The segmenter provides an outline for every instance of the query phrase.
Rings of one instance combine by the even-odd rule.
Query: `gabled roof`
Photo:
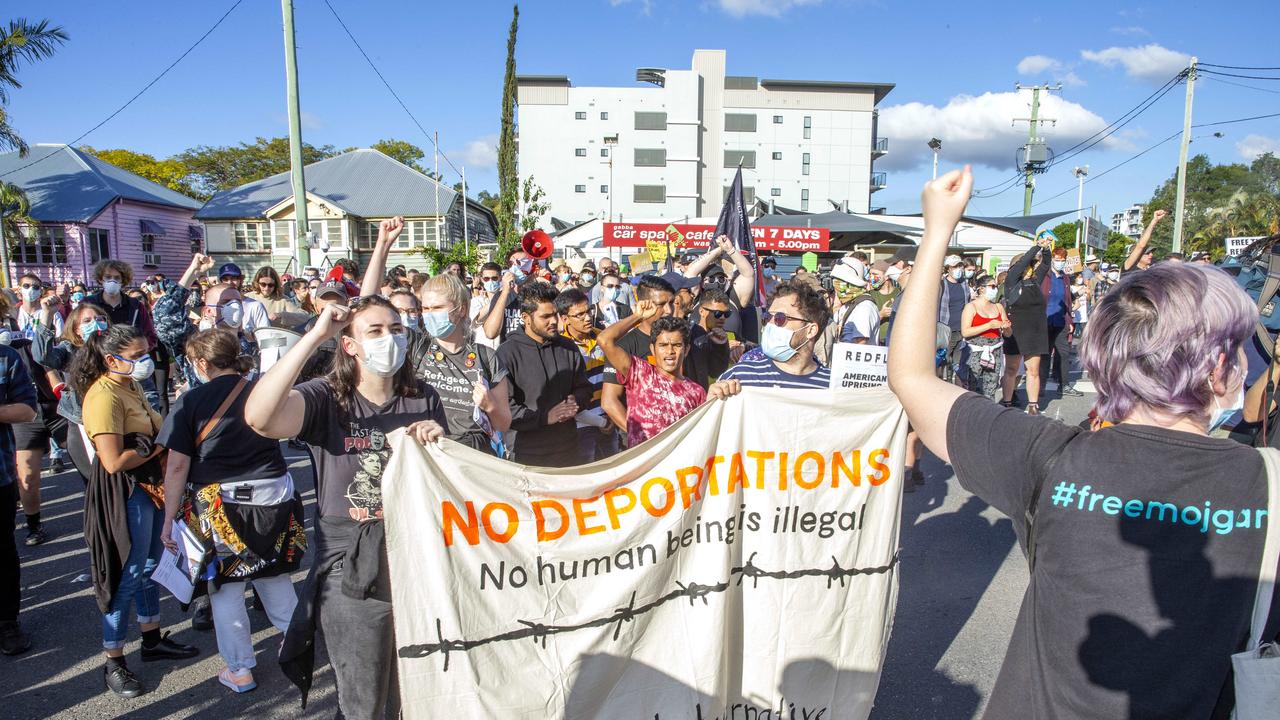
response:
[[[27,157],[20,157],[16,151],[0,154],[0,182],[8,182],[23,189],[31,203],[30,217],[45,222],[89,222],[112,202],[119,198],[158,205],[193,210],[200,208],[199,201],[112,165],[70,146],[59,144],[38,144],[32,146]]]
[[[459,194],[450,188],[374,149],[358,149],[307,165],[303,173],[307,192],[333,202],[351,214],[361,217],[389,217],[399,215],[410,217],[445,215]],[[288,171],[215,194],[195,216],[199,220],[264,218],[269,209],[292,196],[291,178]],[[438,193],[440,211],[435,205]]]

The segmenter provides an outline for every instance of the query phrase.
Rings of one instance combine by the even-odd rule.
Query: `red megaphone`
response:
[[[535,260],[543,260],[551,257],[554,248],[552,239],[547,233],[539,229],[528,231],[522,238],[521,249]]]

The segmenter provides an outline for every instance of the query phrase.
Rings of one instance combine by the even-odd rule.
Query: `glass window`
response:
[[[91,260],[95,263],[105,258],[110,257],[109,236],[109,231],[105,229],[90,229],[88,232],[89,247]]]
[[[607,148],[601,148],[600,151],[600,157],[608,157],[609,155],[609,149]]]
[[[783,116],[779,115],[774,115],[773,118],[773,123],[776,124],[782,124],[783,122]]]
[[[735,168],[740,165],[745,168],[756,168],[756,155],[755,151],[726,150],[724,153],[724,167],[729,168]]]
[[[637,167],[666,167],[666,149],[662,148],[636,148],[634,151],[634,165]]]
[[[743,191],[745,205],[751,206],[755,201],[755,187],[744,186]],[[722,201],[727,199],[731,188],[731,186],[724,186],[723,191],[724,189]]]
[[[637,203],[661,203],[665,202],[665,185],[635,185],[633,188],[633,201]]]
[[[141,234],[141,248],[143,253],[155,253],[155,236],[151,234]]]
[[[270,230],[270,223],[242,223],[233,223],[234,250],[252,252],[264,250],[269,242]]]
[[[802,175],[810,175],[810,153],[802,153]]]
[[[362,250],[370,250],[374,249],[379,230],[379,223],[374,221],[363,221],[358,224],[357,231],[357,249]]]
[[[582,184],[576,184],[575,187],[575,193],[586,193],[586,185]]]
[[[601,186],[600,184],[600,192],[603,193],[608,193],[610,187],[606,184],[602,184]]]
[[[755,114],[726,113],[724,120],[724,130],[727,132],[755,132],[757,118]]]
[[[607,111],[604,111],[600,112],[600,120],[608,120],[608,113]]]
[[[585,111],[575,112],[575,120],[586,120],[587,114]]]
[[[812,123],[812,118],[809,116],[805,116],[803,119],[803,139],[811,139]]]
[[[291,238],[293,231],[293,221],[275,221],[273,224],[273,244],[275,249],[282,250],[287,250],[291,248]]]
[[[771,197],[781,197],[782,193],[781,189],[775,187],[770,189],[770,193]]]
[[[772,155],[772,159],[776,161],[778,160],[782,160],[782,153],[780,152],[773,152]]]
[[[576,157],[586,157],[587,153],[585,148],[575,148],[574,153]]]
[[[636,130],[667,130],[667,116],[666,112],[645,112],[637,111],[634,115],[634,124]]]

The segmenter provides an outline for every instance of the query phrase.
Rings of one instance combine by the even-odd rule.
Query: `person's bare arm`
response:
[[[505,309],[516,284],[513,273],[507,272],[502,275],[502,288],[495,302],[491,302],[487,315],[476,322],[482,326],[486,338],[491,340],[499,338],[505,319]]]
[[[941,288],[937,282],[913,282],[908,285],[900,301],[890,346],[888,363],[889,385],[902,403],[913,426],[920,438],[933,453],[945,462],[950,460],[946,445],[946,427],[951,408],[964,389],[936,377],[934,367],[937,313]],[[973,178],[968,166],[962,171],[953,171],[926,184],[921,198],[925,222],[923,234],[916,257],[916,272],[922,277],[940,277],[951,235],[963,212],[972,191]]]
[[[505,432],[510,429],[511,421],[511,412],[509,400],[509,380],[506,378],[487,390],[478,382],[473,389],[473,399],[480,410],[486,413],[494,430],[500,432]]]
[[[718,259],[722,252],[721,247],[717,246],[711,248],[708,252],[699,257],[691,264],[686,269],[684,273],[685,277],[698,277]]]
[[[961,333],[964,338],[969,338],[978,336],[985,332],[994,329],[998,329],[1002,324],[999,318],[995,319],[976,327],[972,325],[973,319],[976,314],[976,308],[973,303],[965,304],[962,314],[962,324]]]
[[[404,228],[404,217],[397,216],[392,218],[381,221],[377,240],[361,283],[361,296],[370,296],[379,294],[384,275],[389,252]]]
[[[615,426],[624,431],[628,428],[626,420],[627,410],[623,397],[623,386],[615,384],[606,383],[602,385],[601,406]]]
[[[164,545],[172,550],[177,550],[177,545],[172,539],[172,526],[174,520],[181,509],[185,495],[190,466],[190,456],[171,450],[167,459],[164,486],[165,510],[163,528],[161,534],[161,540]]]
[[[1159,209],[1154,212],[1151,220],[1146,227],[1129,255],[1125,260],[1122,267],[1123,272],[1133,269],[1141,257],[1145,252],[1150,241],[1156,226],[1167,214],[1167,210]]]
[[[340,332],[350,320],[350,308],[334,303],[327,306],[316,322],[314,327],[256,383],[246,402],[244,418],[253,430],[264,437],[282,439],[294,437],[302,430],[306,403],[302,396],[293,386],[307,361],[320,345]]]
[[[752,303],[756,289],[756,282],[755,271],[751,264],[739,250],[731,244],[727,236],[722,235],[715,239],[724,256],[732,262],[738,273],[732,281],[732,288],[741,306],[746,306]]]
[[[1280,362],[1273,361],[1266,372],[1258,378],[1245,394],[1243,412],[1243,421],[1250,423],[1256,423],[1261,421],[1264,415],[1270,413],[1275,407],[1274,401],[1266,400],[1266,407],[1265,414],[1263,408],[1264,400],[1267,395],[1266,389],[1269,378],[1273,388],[1280,385]],[[1280,338],[1278,338],[1273,351],[1273,359],[1280,351]]]
[[[35,408],[28,404],[19,402],[0,405],[0,423],[11,424],[30,422],[34,420],[36,416],[36,412]]]
[[[626,334],[643,322],[657,316],[658,308],[652,301],[644,300],[638,302],[633,314],[618,321],[601,332],[597,339],[605,358],[620,376],[628,376],[632,363],[632,355],[626,350],[620,347],[618,343]]]

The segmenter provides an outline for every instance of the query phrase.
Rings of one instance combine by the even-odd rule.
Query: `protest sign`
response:
[[[676,718],[781,717],[867,718],[875,695],[896,602],[898,533],[906,427],[902,407],[887,389],[834,392],[748,388],[733,399],[709,402],[643,445],[593,465],[556,470],[522,467],[447,441],[423,446],[396,432],[383,486],[401,696],[405,718]]]
[[[1226,255],[1231,256],[1238,256],[1254,242],[1266,236],[1245,236],[1243,237],[1228,237],[1224,238],[1224,243]]]
[[[887,385],[887,356],[888,348],[854,343],[836,343],[832,347],[830,388],[834,390],[879,387]]]
[[[1083,265],[1080,250],[1073,247],[1066,250],[1067,255],[1066,260],[1066,272],[1073,274],[1077,274],[1083,270]]]
[[[654,263],[648,252],[640,253],[628,255],[628,262],[631,273],[636,275],[651,271],[654,267]]]

